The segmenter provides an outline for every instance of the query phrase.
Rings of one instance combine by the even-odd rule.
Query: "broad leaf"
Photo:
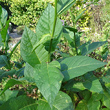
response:
[[[82,50],[81,48],[81,55],[86,55],[90,53],[99,47],[105,44],[107,41],[103,41],[105,42],[94,42],[85,46]],[[80,50],[80,47],[79,48]]]
[[[78,76],[80,76],[90,71],[92,71],[96,69],[105,65],[107,64],[103,62],[101,62],[99,61],[86,56],[75,56],[73,57],[67,58],[60,62],[61,64],[61,71],[64,76],[64,81],[67,81]]]
[[[49,64],[44,63],[42,64],[37,65],[33,68],[31,67],[32,72],[31,73],[29,69],[25,70],[28,72],[26,73],[25,71],[25,77],[29,79],[29,78],[34,81],[42,94],[46,100],[47,100],[51,107],[52,107],[52,105],[57,94],[60,88],[62,81],[63,77],[58,68],[56,68],[56,65],[53,65],[55,63],[50,64],[52,63]],[[33,71],[34,69],[34,73]]]
[[[7,89],[1,97],[0,95],[0,104],[2,104],[11,98],[16,97],[18,93],[18,91],[16,90],[13,91],[8,89],[8,91]]]
[[[4,104],[0,106],[0,110],[26,110],[22,108],[25,108],[26,106],[29,106],[29,105],[32,106],[32,104],[34,104],[35,103],[35,100],[33,100],[33,99],[23,95],[23,96],[21,95],[21,96],[15,98],[12,98],[4,103]],[[36,105],[36,109],[33,110],[37,110],[37,105]],[[30,107],[28,107],[27,109],[30,110],[30,109],[29,109]],[[32,110],[32,109],[31,110]]]
[[[24,60],[30,64],[30,65],[34,67],[36,64],[39,64],[43,62],[46,62],[48,58],[46,57],[48,57],[48,53],[45,49],[43,45],[41,43],[35,50],[34,48],[35,44],[39,42],[37,37],[35,33],[29,29],[30,28],[25,27],[22,38],[21,43],[21,47],[20,45],[21,49],[21,54]]]
[[[52,109],[50,107],[46,100],[42,99],[43,100],[39,100],[38,105],[39,103],[38,108],[38,110],[69,110],[74,110],[73,104],[70,97],[66,94],[62,92],[59,91],[59,92],[56,97],[54,102],[53,105]]]
[[[0,55],[0,68],[6,65],[8,65],[8,61],[7,56],[4,55]]]
[[[9,88],[15,85],[16,84],[22,84],[22,82],[14,79],[12,79],[8,80],[8,81],[5,86],[5,87],[1,93],[0,94],[1,95]]]
[[[76,1],[77,0],[58,0],[57,9],[57,11],[58,15],[59,15],[68,10]]]
[[[46,47],[47,51],[48,49],[48,48],[50,45],[50,39],[52,38],[52,34],[54,21],[55,12],[53,7],[49,4],[48,6],[44,11],[37,24],[36,29],[36,33],[39,39],[40,43],[43,43]],[[60,19],[58,17],[57,19],[55,29],[53,41],[52,45],[55,46],[51,49],[53,50],[56,46],[58,42],[58,37],[59,39],[62,29],[62,23]],[[38,45],[37,43],[35,46],[35,49]]]

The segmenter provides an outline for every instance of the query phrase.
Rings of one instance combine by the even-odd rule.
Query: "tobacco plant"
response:
[[[96,42],[92,43],[88,42],[82,45],[81,46],[80,39],[80,33],[75,28],[71,27],[67,27],[63,26],[61,20],[57,17],[69,9],[75,2],[75,0],[55,0],[55,8],[49,4],[42,14],[37,24],[35,33],[27,27],[25,27],[22,37],[20,47],[21,55],[26,63],[25,66],[24,72],[22,75],[19,71],[19,78],[11,78],[7,81],[3,90],[1,90],[0,105],[1,103],[0,109],[3,110],[60,110],[101,110],[105,108],[109,110],[110,108],[109,101],[110,103],[109,84],[110,84],[109,77],[109,72],[105,74],[101,74],[98,78],[94,73],[97,68],[103,67],[107,63],[96,60],[92,58],[88,57],[88,54],[105,43],[107,41],[101,42]],[[65,53],[61,52],[59,58],[55,59],[53,56],[56,51],[62,37],[66,38],[70,46],[74,49],[73,54]],[[15,86],[26,85],[24,84],[32,85],[29,87],[34,87],[34,96],[21,91],[20,88],[15,90],[11,89]],[[3,74],[2,70],[0,70],[0,74]]]

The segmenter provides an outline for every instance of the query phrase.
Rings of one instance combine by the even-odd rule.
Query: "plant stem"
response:
[[[54,36],[55,29],[57,18],[57,0],[55,0],[55,14],[53,27],[51,38],[50,43],[48,55],[48,62],[50,62],[51,51],[53,38]]]
[[[10,59],[12,55],[15,50],[20,43],[21,41],[20,39],[14,47],[9,56]]]
[[[76,55],[78,55],[76,42],[76,36],[74,31],[74,43],[75,47]]]

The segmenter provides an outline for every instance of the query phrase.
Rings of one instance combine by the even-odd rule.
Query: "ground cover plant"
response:
[[[0,65],[0,80],[1,84],[0,97],[0,109],[3,110],[52,110],[109,110],[110,108],[110,75],[109,71],[99,73],[103,66],[106,66],[107,62],[100,61],[93,58],[89,57],[94,50],[108,42],[106,41],[96,42],[90,43],[92,42],[87,42],[82,44],[80,41],[81,33],[75,27],[66,26],[62,25],[62,21],[59,18],[59,16],[69,9],[77,1],[69,0],[55,0],[55,8],[50,3],[42,14],[37,24],[36,28],[36,32],[31,31],[28,27],[25,27],[22,37],[21,41],[16,44],[11,53],[8,53],[8,49],[6,45],[8,45],[6,38],[7,38],[7,32],[9,21],[6,21],[3,26],[2,20],[4,16],[4,9],[0,7],[0,22],[2,27],[0,31],[0,41],[1,46]],[[13,68],[13,64],[10,59],[15,49],[20,42],[20,47],[21,55],[24,61],[16,65],[17,69]],[[68,43],[69,49],[64,46],[60,48],[62,41],[60,40],[64,39]],[[25,61],[25,67],[22,65]],[[104,59],[108,58],[106,56]],[[61,49],[65,49],[62,51]]]

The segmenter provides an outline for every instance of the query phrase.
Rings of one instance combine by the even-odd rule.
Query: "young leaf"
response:
[[[9,27],[9,24],[11,20],[10,18],[7,22],[6,20],[6,25],[5,26],[2,30],[1,32],[2,42],[5,42],[6,40],[8,27]]]
[[[86,55],[90,53],[99,47],[105,44],[107,41],[102,41],[104,42],[94,42],[85,46],[83,49],[81,47],[81,55]],[[80,50],[80,47],[79,48]]]
[[[92,71],[96,69],[105,65],[107,64],[103,62],[101,62],[99,61],[86,56],[75,56],[73,57],[67,58],[60,62],[61,64],[61,71],[64,76],[64,81],[67,81],[78,76],[80,76],[90,71]]]
[[[34,69],[34,73],[33,71],[31,72],[27,72],[29,71],[28,70],[30,71],[28,68],[27,71],[26,69],[27,73],[25,73],[25,77],[29,77],[27,78],[31,77],[29,78],[32,79],[31,81],[33,80],[36,84],[40,91],[44,97],[48,102],[51,107],[52,107],[52,105],[57,94],[60,88],[63,78],[63,77],[58,68],[55,67],[57,66],[52,64],[52,66],[50,62],[50,64],[43,63],[41,64],[36,65],[34,68],[31,69]]]
[[[50,40],[52,36],[52,33],[54,21],[55,12],[53,7],[49,4],[48,6],[44,11],[37,24],[36,29],[36,33],[39,39],[39,41],[43,43],[43,44],[46,46],[47,50],[50,45]],[[62,23],[60,19],[58,18],[57,18],[55,30],[54,35],[53,41],[54,43],[51,44],[54,45],[54,49],[55,48],[58,42],[58,39],[61,33],[62,29]],[[36,44],[34,48],[36,48],[38,44]],[[54,41],[55,39],[55,42]]]
[[[2,26],[5,26],[8,16],[8,15],[7,11],[3,8],[2,9],[2,13],[0,17],[0,19]]]
[[[32,104],[35,104],[35,100],[33,100],[33,99],[23,95],[20,96],[15,98],[12,98],[10,99],[0,106],[0,110],[26,110],[22,108],[28,107],[27,108],[27,110],[33,110],[29,108],[31,107],[29,106],[32,106]],[[36,104],[36,109],[32,109],[34,110],[37,110],[37,106]]]
[[[24,60],[30,64],[32,66],[36,66],[34,65],[39,64],[43,62],[46,62],[48,58],[46,57],[48,57],[48,53],[45,49],[43,45],[41,43],[35,50],[34,48],[35,44],[39,42],[39,41],[35,33],[30,30],[29,28],[25,27],[22,38],[21,43],[21,47],[20,45],[21,49],[21,54]]]
[[[58,0],[57,11],[58,15],[59,15],[68,10],[76,1],[77,0]]]
[[[52,109],[50,107],[46,100],[41,99],[43,100],[39,100],[38,105],[38,110],[69,110],[74,110],[73,104],[70,97],[66,94],[60,91],[59,92],[56,97],[54,102],[53,105]]]

